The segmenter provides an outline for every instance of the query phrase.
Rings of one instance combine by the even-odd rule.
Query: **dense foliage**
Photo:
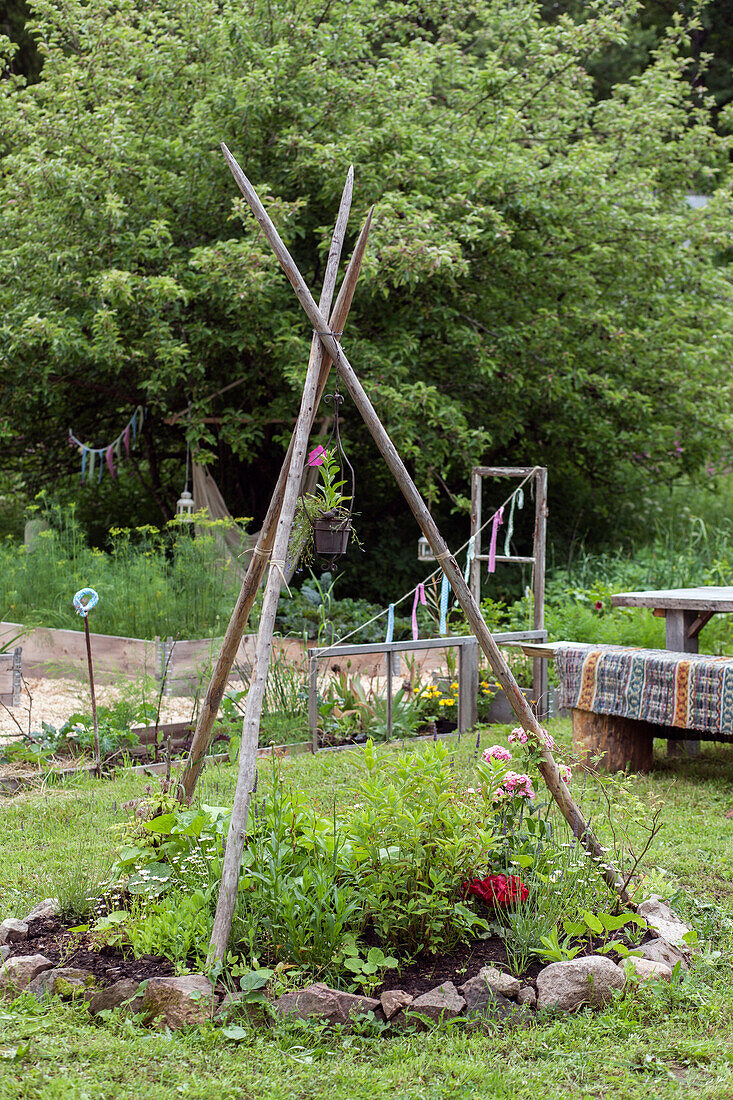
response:
[[[551,468],[555,533],[589,530],[602,517],[615,516],[617,531],[641,486],[699,466],[729,448],[730,289],[725,269],[710,261],[728,243],[727,145],[713,130],[705,97],[689,88],[686,35],[674,27],[643,74],[596,104],[586,65],[612,43],[623,43],[633,3],[601,4],[579,25],[565,15],[548,25],[532,3],[479,0],[471,5],[344,3],[179,2],[95,4],[33,0],[34,26],[45,61],[37,84],[9,74],[0,91],[0,438],[7,460],[32,488],[76,471],[77,457],[65,441],[67,427],[97,446],[113,438],[138,402],[150,409],[134,471],[164,514],[178,493],[185,434],[214,470],[232,512],[261,516],[294,415],[310,338],[309,325],[233,185],[217,146],[225,139],[261,192],[310,285],[318,287],[329,230],[348,163],[358,168],[351,240],[372,201],[378,212],[345,345],[396,442],[423,486],[461,501],[472,461],[543,462]],[[347,407],[344,432],[358,467],[357,500],[363,541],[399,563],[395,545],[406,530],[403,507],[375,451]],[[352,583],[364,577],[374,593],[385,577],[376,555],[350,565]],[[683,198],[689,189],[715,194],[706,209],[691,211]]]

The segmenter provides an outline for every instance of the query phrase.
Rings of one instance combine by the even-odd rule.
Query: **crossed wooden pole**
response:
[[[340,315],[338,303],[329,322],[326,315],[330,305],[351,198],[354,173],[350,169],[334,233],[320,303],[316,303],[257,194],[226,146],[221,146],[232,173],[294,289],[315,333],[296,427],[254,556],[226,635],[227,657],[219,659],[204,705],[205,724],[200,718],[183,781],[188,799],[201,769],[206,722],[211,727],[244,627],[260,579],[269,557],[269,567],[258,633],[254,669],[246,703],[237,782],[224,859],[221,885],[210,945],[210,961],[225,959],[235,905],[251,795],[255,778],[259,728],[283,569],[302,477],[305,453],[318,399],[327,378],[330,362],[336,362],[344,383],[430,545],[519,722],[539,748],[538,769],[564,817],[599,867],[608,885],[628,904],[631,900],[617,868],[612,865],[565,784],[538,723],[491,634],[457,564],[339,342],[361,262],[353,270],[358,247],[350,264],[353,286],[345,296]],[[360,239],[366,246],[367,223]]]

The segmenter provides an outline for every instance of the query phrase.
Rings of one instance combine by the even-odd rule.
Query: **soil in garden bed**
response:
[[[383,990],[399,988],[416,997],[447,981],[459,986],[476,975],[485,966],[494,966],[503,970],[510,970],[503,940],[497,936],[486,939],[479,939],[457,945],[452,952],[441,954],[423,953],[402,968],[389,971],[375,995],[379,996]],[[546,963],[533,959],[521,979],[530,984]]]
[[[77,932],[67,927],[57,918],[46,918],[32,922],[29,929],[30,934],[24,939],[10,944],[12,957],[42,954],[52,961],[55,966],[74,967],[90,971],[102,986],[110,985],[124,978],[129,978],[139,982],[152,977],[171,976],[175,974],[174,963],[162,956],[146,955],[135,959],[124,957],[119,947],[104,947],[97,949],[86,932]]]

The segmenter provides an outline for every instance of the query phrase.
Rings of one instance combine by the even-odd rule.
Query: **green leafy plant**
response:
[[[411,952],[447,950],[464,937],[489,926],[461,900],[463,882],[494,845],[494,834],[484,827],[459,796],[457,778],[448,752],[439,742],[422,751],[396,758],[378,755],[369,741],[363,754],[363,778],[350,790],[356,807],[346,824],[348,867],[353,882],[363,897],[364,909],[384,947]]]
[[[381,948],[373,947],[368,950],[365,957],[361,953],[361,949],[354,944],[347,944],[342,949],[344,969],[352,976],[357,986],[368,996],[381,984],[386,971],[399,965],[397,959],[384,953]]]

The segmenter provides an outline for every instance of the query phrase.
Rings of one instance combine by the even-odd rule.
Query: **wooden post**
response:
[[[649,772],[653,765],[653,741],[655,736],[659,736],[659,728],[645,722],[614,715],[598,714],[574,708],[572,712],[573,747],[581,760],[603,755],[598,768],[611,772],[627,769],[631,772]]]
[[[236,900],[251,794],[254,785],[261,715],[271,654],[272,638],[293,520],[299,495],[309,435],[315,414],[319,383],[324,356],[319,336],[315,332],[295,432],[293,449],[284,492],[263,599],[253,672],[246,701],[237,780],[222,869],[222,876],[209,949],[209,962],[225,959]],[[353,168],[349,168],[327,262],[321,298],[321,309],[329,310],[335,287],[340,256],[349,216],[353,186]]]
[[[318,749],[318,703],[317,699],[318,679],[318,661],[316,657],[312,655],[309,658],[309,666],[308,670],[309,680],[309,688],[308,709],[309,731],[311,739],[312,751],[315,753]]]
[[[472,472],[471,495],[471,529],[474,533],[474,556],[470,566],[470,584],[473,597],[476,603],[480,605],[481,577],[481,570],[482,564],[479,558],[482,542],[482,480],[477,470],[473,468]]]
[[[534,629],[544,629],[546,534],[547,512],[547,468],[538,468],[535,477],[535,522],[533,546],[534,565],[533,570],[533,625]],[[533,693],[539,718],[544,718],[549,712],[547,660],[536,656],[533,660]]]
[[[430,545],[436,560],[448,577],[451,586],[518,720],[539,747],[539,769],[560,810],[592,858],[596,859],[607,883],[627,905],[632,903],[618,870],[609,863],[605,853],[561,777],[557,763],[545,743],[542,729],[527,703],[489,630],[456,562],[353,369],[344,351],[328,328],[326,319],[312,297],[299,271],[252,186],[227,148],[221,145],[235,179],[269,241],[310,321],[329,354],[337,363],[344,383]]]
[[[391,740],[392,735],[393,715],[393,679],[391,653],[387,653],[386,694],[386,711],[387,733],[387,739]]]
[[[211,741],[213,728],[230,673],[270,554],[283,497],[295,439],[294,430],[265,519],[224,638],[200,712],[181,782],[180,793],[182,800],[190,804]],[[330,320],[333,331],[342,332],[348,316],[367,244],[374,208],[369,213],[356,245]],[[327,381],[332,361],[329,355],[323,363],[316,401],[317,408]]]
[[[479,667],[479,655],[480,651],[478,641],[464,642],[459,648],[458,682],[459,686],[458,715],[458,730],[462,733],[472,728],[478,720],[477,707],[478,699]]]

